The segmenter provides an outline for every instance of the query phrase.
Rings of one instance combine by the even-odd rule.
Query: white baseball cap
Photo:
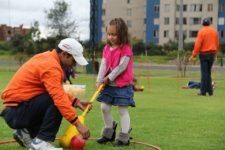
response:
[[[61,50],[66,52],[72,55],[76,62],[80,65],[87,65],[88,63],[86,59],[84,58],[83,53],[83,48],[81,44],[76,40],[72,38],[67,38],[62,40],[61,40],[59,44],[58,45],[58,46]]]

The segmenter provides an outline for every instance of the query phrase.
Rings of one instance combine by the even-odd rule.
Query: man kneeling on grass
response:
[[[21,146],[28,147],[32,150],[59,150],[63,148],[56,148],[49,142],[53,142],[59,129],[61,122],[63,116],[72,124],[75,125],[78,130],[85,139],[89,138],[90,132],[88,128],[82,124],[80,122],[73,107],[78,107],[83,110],[89,103],[80,101],[73,97],[68,96],[63,89],[63,69],[75,66],[76,62],[80,65],[86,65],[88,64],[86,60],[83,56],[83,48],[79,42],[71,38],[66,38],[61,41],[56,49],[39,54],[36,55],[24,64],[16,73],[2,93],[1,97],[3,100],[3,110],[1,114],[10,128],[17,129],[13,135],[15,139]]]

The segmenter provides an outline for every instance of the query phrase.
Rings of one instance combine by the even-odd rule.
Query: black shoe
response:
[[[196,95],[201,96],[206,96],[206,94],[204,93],[199,93]]]
[[[103,136],[104,137],[102,137],[98,139],[97,138],[97,143],[102,144],[106,144],[108,142],[113,142],[115,139],[116,138],[112,139],[114,138],[109,139]]]
[[[97,139],[97,143],[102,144],[106,144],[108,142],[113,142],[115,140],[116,134],[117,123],[114,121],[113,122],[113,130],[114,130],[111,138],[110,139],[103,136],[101,138]]]
[[[213,96],[213,93],[208,93],[209,96]]]
[[[107,142],[111,142],[111,139],[109,139],[103,136],[104,137],[102,137],[98,139],[97,140],[98,143],[101,144],[106,144]]]
[[[123,143],[123,142],[119,140],[115,140],[117,141],[112,145],[115,147],[129,146],[130,142],[129,139],[127,143]]]

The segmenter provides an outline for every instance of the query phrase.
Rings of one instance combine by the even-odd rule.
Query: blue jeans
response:
[[[13,128],[14,129],[19,129],[26,128],[29,132],[30,136],[33,138],[37,137],[43,140],[48,141],[54,141],[57,133],[61,124],[62,116],[55,105],[54,105],[53,101],[50,96],[46,93],[35,97],[28,101],[24,102],[23,102],[16,107],[7,107],[2,113],[2,115],[9,127]]]
[[[212,67],[214,60],[215,54],[211,53],[209,54],[201,54],[199,55],[201,68],[201,86],[200,90],[201,94],[205,94],[208,93],[210,95],[214,94],[213,93],[212,83],[211,72]]]

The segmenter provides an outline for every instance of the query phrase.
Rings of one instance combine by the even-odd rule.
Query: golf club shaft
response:
[[[97,90],[92,97],[90,101],[92,103],[95,101],[98,95],[101,91],[104,86],[104,84],[101,84]],[[87,106],[81,115],[83,117],[85,117],[91,105],[91,104]]]

